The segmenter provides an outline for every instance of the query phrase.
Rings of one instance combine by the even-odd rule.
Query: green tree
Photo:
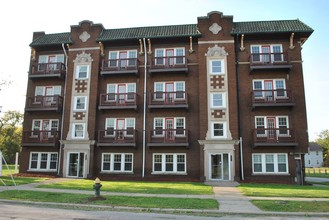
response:
[[[3,155],[7,162],[8,163],[14,163],[15,161],[15,156],[16,152],[20,152],[21,150],[22,128],[23,114],[17,111],[7,111],[0,120],[0,151],[1,149]]]
[[[323,150],[324,164],[325,166],[329,166],[329,130],[323,130],[318,136],[317,140],[316,138],[316,143],[317,143],[321,146]]]

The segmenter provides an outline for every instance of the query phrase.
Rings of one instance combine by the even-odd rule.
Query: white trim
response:
[[[152,156],[152,174],[186,174],[187,172],[186,167],[187,169],[187,160],[186,153],[153,153]],[[173,162],[172,160],[173,167],[173,171],[166,171],[166,156],[168,155],[172,155],[173,157]],[[161,155],[161,171],[155,171],[154,168],[154,163],[155,165],[154,159],[155,155]],[[177,160],[177,156],[180,156],[178,155],[183,155],[184,157],[184,171],[178,171],[177,168],[178,163]]]
[[[132,153],[102,153],[101,170],[101,172],[106,173],[133,173],[134,158],[134,154]],[[120,170],[114,170],[114,156],[116,155],[120,155],[121,157],[120,166]],[[104,161],[104,155],[109,155],[110,157],[110,168],[109,170],[105,170],[103,169]],[[131,155],[131,170],[125,170],[125,163],[126,157],[127,155]]]
[[[87,107],[87,96],[75,96],[74,99],[74,111],[86,111]],[[78,99],[81,99],[79,98],[84,98],[84,108],[82,109],[78,109],[77,106],[78,102],[77,104]]]
[[[214,122],[211,122],[211,138],[216,139],[220,139],[227,138],[227,122],[225,121],[226,122],[222,121],[218,121]],[[214,125],[217,124],[222,124],[223,126],[223,136],[215,136],[214,133]]]
[[[58,152],[30,152],[29,161],[29,170],[27,171],[42,171],[55,172],[57,171],[58,163]],[[47,154],[47,159],[46,164],[47,162],[46,169],[44,169],[40,168],[41,164],[41,155],[43,154]],[[32,168],[31,166],[32,158],[32,154],[38,154],[37,163],[37,168]],[[57,157],[56,160],[56,168],[52,169],[50,169],[51,157],[51,155],[54,155],[55,153]]]
[[[211,93],[210,94],[210,104],[211,108],[216,109],[225,109],[226,107],[226,93],[224,92],[213,92]],[[220,106],[215,106],[213,105],[214,101],[214,96],[215,94],[219,94],[223,97],[221,98],[222,100],[222,105]]]
[[[76,67],[76,72],[75,77],[77,80],[81,80],[88,79],[89,77],[89,73],[90,65],[86,64],[78,64]],[[86,77],[79,77],[80,69],[82,67],[87,67],[86,72]]]
[[[86,124],[84,123],[73,123],[72,125],[73,129],[72,136],[73,139],[83,139],[85,138],[85,134]],[[82,125],[83,128],[82,133],[82,134],[84,136],[80,137],[75,136],[76,129],[76,125]]]
[[[253,174],[288,174],[289,172],[288,154],[286,153],[253,153],[252,156],[252,170]],[[273,157],[274,171],[272,172],[267,172],[266,169],[266,156],[268,155],[272,155]],[[280,155],[284,155],[285,157],[285,162],[286,168],[285,166],[286,172],[279,172],[278,167],[279,164],[278,160],[278,156]],[[260,161],[261,167],[262,172],[255,172],[254,167],[254,156],[257,155],[261,156],[261,163]]]

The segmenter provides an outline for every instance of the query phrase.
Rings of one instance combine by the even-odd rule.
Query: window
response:
[[[119,100],[121,104],[121,102],[136,100],[135,99],[136,87],[136,83],[122,83],[118,84],[107,84],[107,100],[110,101],[114,101]]]
[[[84,138],[85,128],[85,124],[83,123],[76,123],[74,124],[73,125],[73,138]]]
[[[129,50],[127,51],[110,51],[109,54],[109,64],[108,62],[109,67],[116,67],[123,68],[123,69],[130,66],[136,66],[137,64],[137,50]]]
[[[84,79],[88,78],[88,66],[86,65],[78,65],[77,67],[77,71],[76,78],[79,79]]]
[[[176,136],[183,135],[181,136],[185,135],[185,118],[183,117],[176,117],[172,118],[154,118],[154,135],[163,135],[163,131],[166,130],[171,134],[175,134]],[[172,131],[175,130],[175,133]]]
[[[269,135],[270,132],[271,134],[276,131],[276,136],[282,136],[289,135],[289,131],[288,116],[256,116],[255,119],[255,127],[257,130],[257,136],[264,136]]]
[[[168,65],[181,64],[185,64],[185,49],[183,48],[165,48],[167,49],[161,48],[163,49],[156,49],[155,52],[155,65]]]
[[[30,157],[30,164],[29,168],[30,170],[47,171],[56,171],[57,169],[58,154],[55,152],[31,152]]]
[[[225,97],[225,93],[211,93],[211,107],[214,108],[225,108],[226,104]]]
[[[133,154],[127,153],[103,153],[102,156],[102,172],[132,172],[133,170]]]
[[[279,62],[283,61],[282,46],[283,45],[251,45],[252,62],[260,62],[267,63],[271,62],[271,63],[275,62]]]
[[[225,138],[226,136],[226,124],[223,122],[214,122],[216,123],[212,123],[212,137],[215,138]]]
[[[185,82],[183,81],[179,81],[175,82],[155,82],[154,85],[154,90],[155,94],[154,99],[158,100],[162,100],[165,99],[168,101],[171,99],[185,99]]]
[[[186,154],[153,154],[153,173],[186,173]]]
[[[73,105],[75,106],[74,110],[83,111],[81,110],[86,110],[87,102],[86,104],[87,98],[86,96],[77,96],[79,97],[75,97],[74,100],[75,104]]]
[[[224,71],[224,61],[222,60],[211,60],[210,63],[210,74],[222,74],[226,73]]]
[[[254,98],[265,98],[273,100],[273,94],[275,98],[285,98],[286,96],[286,91],[285,80],[283,79],[266,79],[264,80],[253,80],[253,86],[254,94]]]
[[[50,131],[57,131],[59,127],[59,120],[55,119],[34,119],[32,122],[32,136],[40,136],[40,138],[46,139],[49,137],[53,136],[52,132]],[[49,131],[50,132],[45,132],[45,131]]]
[[[124,134],[124,136],[132,135],[134,134],[135,126],[135,118],[106,118],[106,119],[105,123],[106,135],[114,135],[116,130],[121,130],[121,135],[122,134]],[[122,130],[125,130],[124,133]]]
[[[254,153],[252,157],[253,169],[253,173],[288,173],[288,159],[287,154],[282,153],[268,154],[262,154]]]
[[[62,66],[58,64],[60,63],[64,64],[64,55],[62,54],[56,54],[52,55],[43,55],[39,56],[38,65],[38,71],[46,71],[59,70],[61,67]]]

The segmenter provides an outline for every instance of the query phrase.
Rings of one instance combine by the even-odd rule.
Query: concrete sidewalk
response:
[[[179,198],[189,198],[216,199],[219,204],[219,210],[199,210],[183,209],[185,210],[177,209],[148,209],[154,211],[168,212],[177,211],[202,213],[206,212],[211,213],[240,214],[267,215],[292,216],[302,216],[306,215],[310,216],[329,217],[329,213],[312,213],[300,212],[296,213],[290,212],[271,212],[263,211],[251,203],[251,200],[255,199],[266,200],[286,200],[309,201],[329,201],[329,199],[303,198],[294,198],[260,197],[247,197],[242,194],[237,187],[239,184],[235,182],[209,182],[205,184],[213,186],[214,195],[195,195],[163,194],[154,194],[132,193],[118,193],[101,191],[101,195],[137,196],[146,197],[156,197]],[[49,192],[68,193],[94,195],[94,191],[91,189],[90,191],[82,190],[57,189],[45,188],[36,188],[40,185],[66,181],[72,180],[71,179],[61,178],[54,178],[43,182],[14,186],[0,186],[0,191],[11,190],[29,190]],[[125,210],[144,210],[143,208],[123,207],[119,207],[99,205],[83,205],[82,203],[81,207],[87,206],[92,207],[96,207]],[[46,203],[49,204],[55,204],[61,206],[77,206],[77,204],[66,204]],[[31,202],[17,201],[17,203],[31,203]],[[46,204],[43,202],[32,202],[36,204]],[[7,201],[13,203],[15,201]],[[0,200],[3,202],[7,200]]]

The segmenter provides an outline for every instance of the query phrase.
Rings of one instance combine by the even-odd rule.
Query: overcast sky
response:
[[[302,50],[307,108],[309,134],[310,140],[314,140],[321,131],[329,128],[329,94],[328,90],[329,80],[329,72],[326,64],[329,62],[329,27],[328,22],[329,0],[211,0],[95,0],[91,1],[83,0],[58,0],[54,1],[36,0],[3,0],[0,4],[1,31],[0,36],[1,43],[0,62],[0,80],[8,80],[13,82],[9,87],[1,86],[0,97],[0,106],[3,106],[1,115],[8,110],[15,110],[24,111],[25,97],[30,56],[30,47],[33,31],[43,31],[50,33],[70,32],[70,25],[76,25],[83,20],[90,20],[96,23],[102,23],[106,29],[144,26],[186,24],[197,23],[197,17],[206,16],[209,11],[219,11],[226,15],[234,15],[234,21],[249,21],[272,20],[299,19],[314,29],[315,31],[303,46]]]

